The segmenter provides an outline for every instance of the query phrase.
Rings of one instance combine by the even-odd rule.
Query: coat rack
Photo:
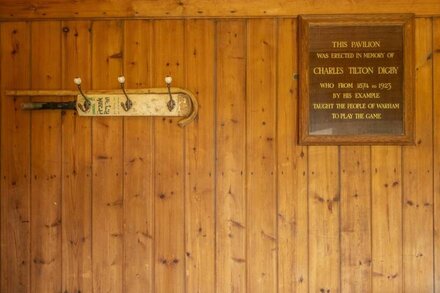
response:
[[[171,87],[172,79],[169,75],[165,78],[166,88],[132,89],[125,89],[125,77],[121,75],[118,78],[121,90],[96,90],[84,92],[81,86],[82,82],[81,78],[77,77],[73,80],[77,87],[78,91],[70,90],[8,90],[4,93],[8,96],[29,96],[33,97],[52,96],[76,96],[76,100],[65,102],[31,102],[22,104],[22,110],[76,110],[80,116],[152,116],[175,117],[185,117],[178,122],[179,126],[184,127],[196,118],[198,111],[198,103],[195,97],[190,91],[179,88]]]

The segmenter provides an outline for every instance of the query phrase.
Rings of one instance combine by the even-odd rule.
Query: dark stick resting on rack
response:
[[[75,110],[76,108],[76,101],[71,101],[67,102],[38,102],[26,103],[22,104],[22,109],[25,110],[54,110],[52,109],[61,110]]]

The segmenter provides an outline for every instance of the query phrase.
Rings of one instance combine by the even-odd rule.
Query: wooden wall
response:
[[[164,75],[172,74],[175,86],[188,88],[196,94],[200,103],[200,114],[196,122],[182,130],[174,118],[83,118],[72,112],[22,112],[19,104],[28,99],[1,96],[1,293],[58,292],[69,293],[102,292],[382,292],[440,292],[440,71],[440,18],[420,18],[416,19],[416,146],[304,147],[297,145],[297,18],[273,18],[251,19],[118,20],[81,20],[4,22],[0,24],[1,89],[47,89],[74,88],[72,77],[81,75],[85,89],[118,88],[117,75],[124,73],[130,88],[163,86]]]
[[[430,17],[440,15],[440,2],[436,0],[323,0],[316,1],[310,0],[251,0],[219,0],[215,1],[209,0],[101,0],[74,0],[0,0],[1,7],[0,12],[0,19],[34,18],[43,18],[48,19],[52,18],[117,17],[150,17],[159,18],[182,17],[230,17],[234,18],[241,17],[296,16],[302,14],[319,14],[376,13],[414,13],[419,16]]]

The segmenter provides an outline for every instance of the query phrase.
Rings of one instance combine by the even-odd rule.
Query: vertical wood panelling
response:
[[[416,146],[301,146],[297,144],[298,93],[297,84],[297,22],[295,18],[264,19],[100,20],[14,22],[0,23],[0,89],[43,89],[74,88],[73,76],[82,76],[84,89],[118,89],[117,75],[125,74],[128,88],[165,87],[164,76],[172,75],[174,87],[188,88],[197,96],[200,106],[198,119],[183,129],[177,125],[178,118],[149,117],[99,118],[80,117],[73,111],[22,111],[19,104],[30,99],[1,96],[0,220],[1,234],[0,292],[54,292],[58,293],[101,292],[219,292],[438,292],[440,287],[440,137],[437,133],[440,126],[439,94],[440,90],[440,20],[429,18],[416,18]],[[34,101],[46,101],[48,97],[34,97]],[[71,99],[51,97],[51,101]]]
[[[434,290],[440,291],[440,132],[435,130],[440,129],[440,18],[435,18],[433,24],[433,72],[434,90],[433,95],[434,99],[433,103],[434,115],[434,123],[433,127],[434,131],[434,196],[434,212],[433,216],[434,220],[434,284]]]
[[[371,213],[372,223],[372,288],[373,292],[401,292],[403,279],[402,272],[402,214],[401,147],[395,146],[390,146],[384,147],[374,146],[371,153],[372,207]]]
[[[185,159],[186,159],[185,210],[186,279],[186,292],[214,292],[215,278],[215,207],[214,188],[215,170],[214,162],[215,148],[214,133],[215,113],[214,69],[215,53],[215,23],[210,20],[187,20],[185,28],[185,57],[187,88],[197,95],[200,111],[197,120],[186,128]]]
[[[184,137],[184,130],[177,126],[177,118],[154,118],[154,148],[155,152],[154,156],[155,172],[154,170],[155,226],[159,228],[155,230],[155,292],[185,292],[185,259],[184,255],[185,247],[185,227],[184,218],[185,210],[184,203],[185,193],[184,180],[185,176],[184,155],[185,144]],[[177,87],[185,85],[184,66],[184,21],[177,21],[165,20],[153,22],[154,34],[153,51],[154,55],[153,72],[153,84],[157,87],[164,87],[164,78],[167,74],[173,77],[173,85]]]
[[[220,293],[231,292],[246,292],[246,198],[245,187],[246,165],[246,22],[235,20],[220,20],[217,25],[217,48],[216,77],[217,83],[216,116],[216,291]]]
[[[1,190],[1,265],[0,292],[9,292],[25,293],[30,292],[30,172],[29,162],[30,158],[30,114],[20,110],[20,103],[29,99],[8,97],[1,94],[1,174],[0,178]],[[0,79],[2,94],[4,89],[10,88],[25,89],[29,87],[30,81],[30,71],[22,69],[30,67],[30,27],[28,23],[2,23],[0,32],[1,42],[0,60],[1,68]]]
[[[277,183],[278,189],[278,247],[279,251],[278,260],[278,292],[308,292],[308,269],[307,257],[308,253],[307,232],[308,221],[307,216],[307,147],[298,145],[297,121],[298,105],[298,90],[297,73],[297,54],[296,43],[297,23],[295,19],[285,19],[279,20],[278,33],[278,46],[277,97],[278,101],[277,108],[277,141],[278,163],[278,179]]]
[[[39,111],[31,113],[31,245],[31,292],[61,292],[61,270],[62,266],[61,243],[61,209],[62,203],[61,192],[61,112],[53,111],[49,112]],[[32,88],[59,89],[61,85],[61,23],[56,21],[32,23],[31,40],[32,51],[31,60]]]
[[[415,61],[416,69],[416,146],[406,147],[403,150],[403,257],[404,281],[404,292],[433,292],[433,286],[433,193],[432,120],[432,20],[428,19],[416,19],[416,57]]]
[[[92,194],[93,198],[92,209],[93,240],[92,247],[93,275],[93,292],[122,292],[123,260],[123,158],[123,145],[122,141],[123,131],[122,118],[105,117],[93,118],[92,125],[92,149],[93,179]],[[92,88],[100,89],[118,88],[117,78],[122,68],[122,25],[120,21],[98,21],[93,23],[92,30]]]
[[[124,292],[130,293],[145,292],[153,292],[154,266],[153,250],[154,220],[154,214],[153,205],[154,201],[153,178],[153,128],[152,117],[124,117],[124,124],[124,244]],[[124,56],[124,72],[127,88],[143,88],[151,86],[152,46],[152,22],[140,20],[138,21],[126,21],[124,28],[125,45]]]
[[[73,111],[66,111],[62,116],[62,223],[62,253],[63,259],[62,263],[63,281],[62,288],[64,292],[92,292],[91,237],[91,131],[91,118],[80,117]],[[84,82],[84,88],[90,88],[91,66],[91,22],[62,22],[63,35],[62,40],[62,62],[63,66],[62,79],[63,88],[75,89],[73,78],[80,75]]]
[[[372,258],[371,253],[371,209],[370,204],[371,198],[370,161],[370,147],[366,146],[360,146],[358,147],[341,147],[340,165],[341,171],[341,221],[340,225],[341,243],[341,291],[346,292],[371,292],[371,262]]]
[[[277,201],[276,178],[276,76],[277,22],[271,19],[263,20],[249,20],[247,32],[247,145],[246,153],[247,175],[246,189],[247,189],[247,287],[248,292],[275,292],[277,285]]]
[[[339,154],[338,147],[330,146],[320,147],[314,146],[309,148],[309,169],[308,173],[309,179],[308,185],[309,193],[309,265],[309,282],[310,292],[336,292],[340,291],[340,203],[339,172]]]

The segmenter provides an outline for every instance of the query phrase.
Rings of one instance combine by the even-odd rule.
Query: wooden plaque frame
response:
[[[311,145],[384,145],[409,145],[414,144],[414,99],[415,95],[414,90],[414,14],[385,14],[383,15],[315,15],[299,16],[299,64],[300,87],[299,140],[300,144]],[[321,135],[311,134],[309,130],[310,124],[310,78],[309,74],[310,56],[309,52],[310,28],[314,26],[384,26],[397,26],[402,26],[403,50],[403,72],[402,85],[403,135],[378,134],[340,135],[325,134]]]

